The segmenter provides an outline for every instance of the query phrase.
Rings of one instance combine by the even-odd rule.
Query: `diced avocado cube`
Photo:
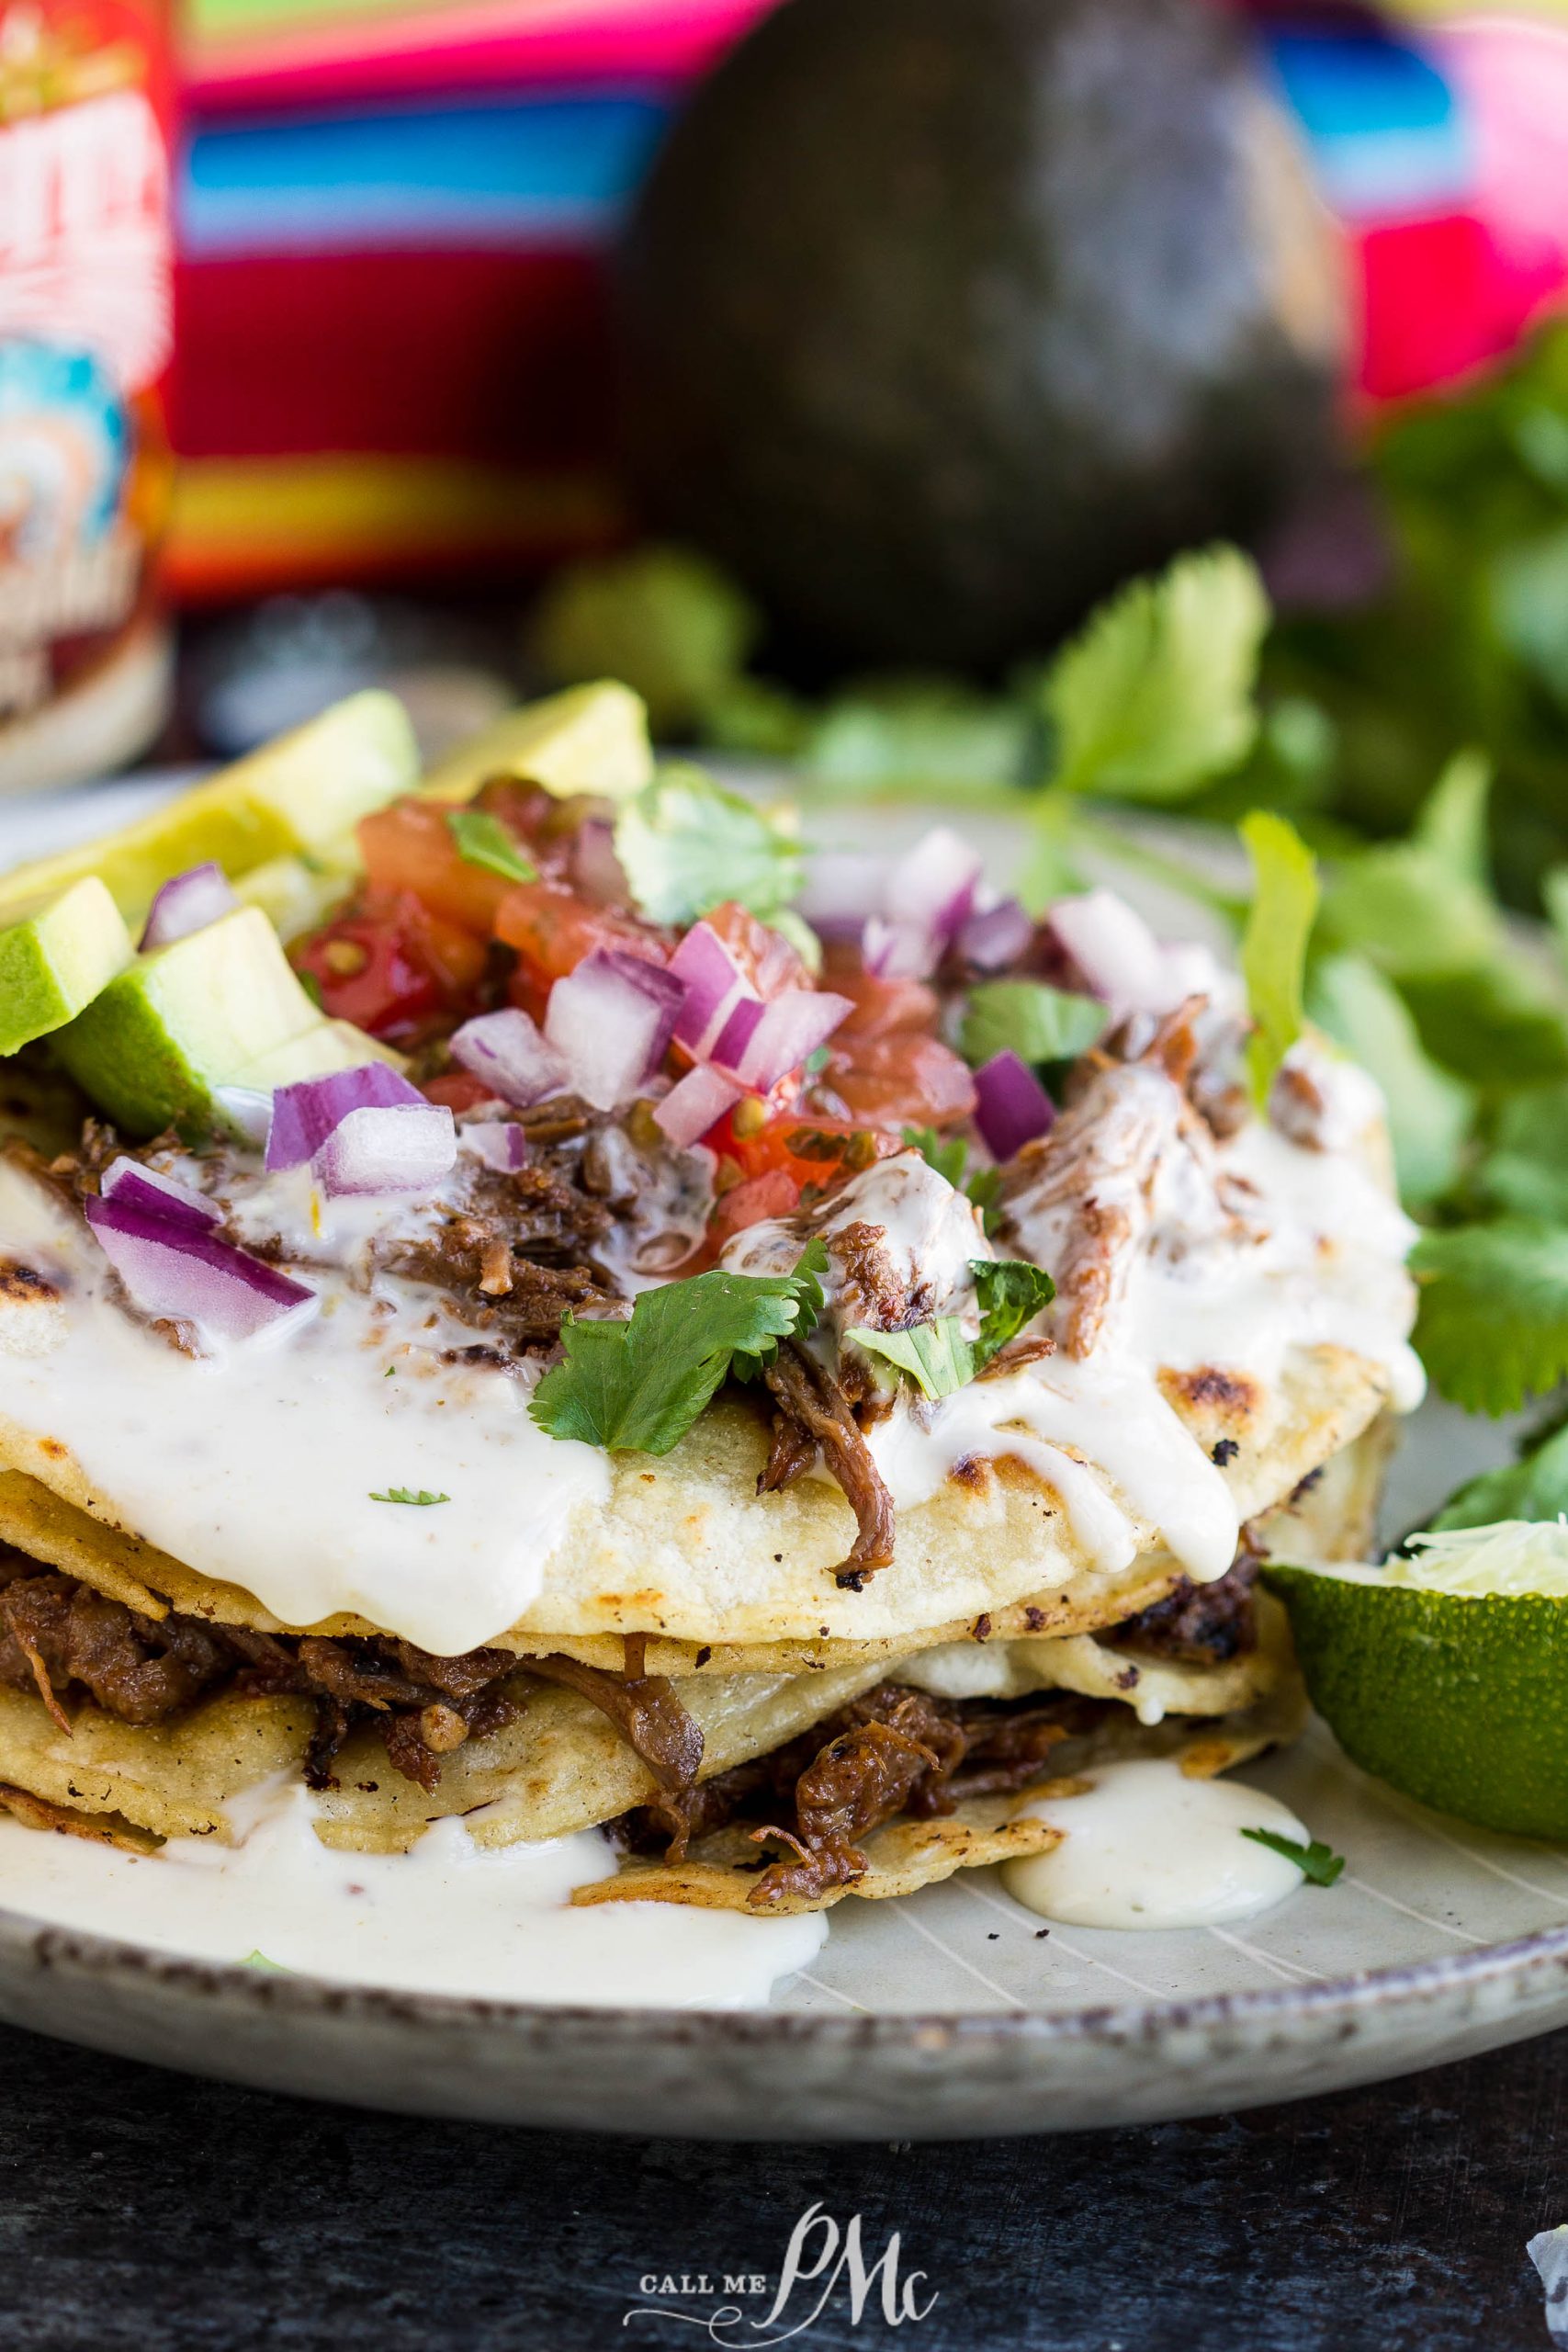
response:
[[[130,965],[56,1036],[54,1047],[62,1062],[103,1112],[133,1136],[151,1136],[171,1125],[203,1125],[210,1120],[212,1085],[239,1082],[239,1073],[321,1024],[321,1015],[288,965],[276,933],[260,909],[243,908]]]
[[[239,878],[233,886],[241,903],[261,907],[286,943],[316,927],[342,904],[360,878],[356,847],[351,838],[347,844],[334,844],[332,853],[316,855],[285,854],[270,859]]]
[[[72,1021],[134,958],[134,946],[124,920],[101,879],[88,875],[0,929],[0,1055],[8,1055]]]
[[[345,699],[304,726],[260,748],[213,782],[241,793],[276,829],[277,848],[310,853],[323,850],[350,835],[361,818],[418,785],[420,764],[418,747],[406,709],[393,694],[370,688]]]
[[[655,768],[644,703],[630,688],[610,680],[576,687],[508,713],[433,770],[423,786],[425,796],[446,802],[466,801],[491,776],[510,775],[537,783],[559,797],[586,793],[616,799],[631,797],[651,781]]]
[[[235,878],[278,856],[334,849],[367,812],[415,786],[420,774],[417,748],[406,712],[395,697],[378,689],[358,693],[118,832],[17,869],[0,880],[0,916],[96,873],[129,922],[139,924],[162,883],[194,865],[212,861]]]
[[[405,1057],[346,1022],[318,1019],[315,1026],[259,1057],[221,1082],[265,1092],[304,1080],[383,1060],[400,1070],[407,1067]]]

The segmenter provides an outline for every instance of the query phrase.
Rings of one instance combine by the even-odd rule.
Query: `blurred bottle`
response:
[[[167,715],[172,667],[170,630],[157,603],[156,560],[171,485],[164,400],[172,348],[169,157],[172,80],[164,0],[0,0],[0,792],[82,780],[122,766],[152,741]]]

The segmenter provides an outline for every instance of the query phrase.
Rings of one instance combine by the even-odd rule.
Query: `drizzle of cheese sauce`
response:
[[[1002,1875],[1010,1894],[1037,1915],[1071,1926],[1141,1930],[1213,1926],[1252,1917],[1280,1903],[1303,1884],[1302,1871],[1292,1860],[1241,1834],[1245,1828],[1264,1828],[1306,1847],[1310,1834],[1282,1803],[1234,1780],[1188,1777],[1173,1758],[1117,1761],[1093,1770],[1090,1787],[1075,1796],[1040,1796],[1020,1809],[1064,1830],[1062,1843],[1048,1851],[1005,1863]]]
[[[313,1832],[314,1801],[301,1783],[274,1779],[232,1809],[242,1843],[174,1838],[154,1855],[136,1855],[69,1836],[43,1834],[0,1816],[0,1905],[60,1927],[123,1939],[195,1960],[264,1963],[338,1983],[533,2003],[649,2007],[745,2007],[763,2005],[776,1981],[807,1965],[826,1939],[827,1922],[819,1913],[766,1919],[669,1904],[570,1905],[570,1890],[614,1874],[617,1860],[596,1830],[535,1845],[481,1846],[458,1818],[434,1823],[406,1854],[366,1855],[327,1849]]]
[[[528,1416],[529,1379],[493,1365],[443,1362],[444,1351],[470,1346],[475,1334],[445,1317],[437,1292],[380,1275],[355,1280],[353,1267],[376,1221],[414,1214],[394,1203],[334,1202],[317,1251],[341,1248],[347,1270],[297,1259],[294,1268],[320,1295],[317,1312],[272,1345],[268,1334],[192,1360],[130,1317],[113,1300],[108,1265],[85,1227],[66,1220],[19,1170],[0,1166],[0,1237],[63,1286],[63,1308],[14,1306],[0,1321],[0,1420],[63,1443],[119,1520],[190,1567],[243,1585],[288,1625],[308,1627],[337,1612],[354,1612],[439,1655],[480,1646],[516,1622],[540,1589],[545,1562],[564,1538],[574,1509],[608,1494],[609,1461],[599,1449],[547,1436]],[[44,1326],[44,1345],[10,1346],[6,1329],[35,1314]],[[448,1498],[426,1508],[372,1499],[395,1488]],[[280,1204],[247,1203],[254,1231]]]

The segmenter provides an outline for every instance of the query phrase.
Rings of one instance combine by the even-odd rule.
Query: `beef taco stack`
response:
[[[1096,891],[1026,917],[950,833],[877,874],[807,876],[788,827],[684,770],[648,780],[598,737],[564,775],[547,730],[491,776],[482,751],[456,786],[397,797],[359,823],[365,873],[344,903],[253,965],[259,909],[219,889],[146,939],[86,1004],[28,1049],[81,1087],[79,1133],[12,1138],[0,1185],[0,1800],[22,1820],[133,1844],[237,1835],[246,1798],[279,1775],[307,1782],[327,1845],[398,1852],[454,1814],[491,1846],[604,1827],[623,1860],[581,1898],[686,1901],[765,1913],[890,1894],[1054,1838],[1017,1799],[1109,1753],[1173,1752],[1211,1771],[1292,1733],[1302,1708],[1286,1638],[1253,1578],[1282,1526],[1294,1558],[1359,1552],[1375,1499],[1388,1413],[1416,1401],[1406,1224],[1390,1196],[1381,1107],[1368,1080],[1309,1035],[1248,1087],[1241,989],[1206,950],[1161,946],[1125,905]],[[235,1042],[264,997],[291,1035]]]

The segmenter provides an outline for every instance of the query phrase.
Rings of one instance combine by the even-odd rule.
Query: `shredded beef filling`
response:
[[[1244,1551],[1222,1578],[1198,1586],[1183,1576],[1166,1599],[1098,1636],[1101,1641],[1183,1662],[1214,1665],[1251,1652],[1257,1640],[1253,1597],[1260,1563],[1256,1555]]]
[[[754,1842],[784,1852],[764,1865],[752,1901],[761,1906],[792,1895],[811,1899],[861,1878],[869,1866],[861,1841],[901,1812],[919,1818],[947,1815],[966,1799],[1017,1791],[1039,1777],[1055,1746],[1102,1718],[1111,1703],[1057,1692],[1017,1702],[952,1702],[890,1681],[878,1686],[785,1747],[699,1784],[682,1799],[659,1799],[621,1817],[611,1829],[633,1851],[667,1850],[669,1860],[682,1860],[691,1840],[735,1824],[751,1822]]]
[[[0,1684],[36,1691],[63,1732],[72,1728],[65,1699],[85,1695],[106,1712],[138,1725],[156,1723],[225,1686],[252,1698],[298,1694],[314,1701],[316,1717],[304,1774],[312,1788],[333,1787],[335,1758],[349,1732],[365,1722],[376,1725],[394,1769],[429,1792],[438,1786],[442,1758],[471,1737],[489,1736],[517,1718],[524,1702],[514,1679],[523,1674],[568,1684],[606,1713],[664,1790],[677,1795],[689,1787],[702,1761],[703,1736],[665,1677],[618,1677],[561,1658],[520,1660],[510,1652],[485,1648],[454,1657],[436,1656],[393,1636],[359,1639],[276,1635],[172,1614],[155,1621],[64,1576],[39,1572],[36,1564],[15,1555],[0,1560]]]
[[[848,1556],[833,1572],[839,1587],[859,1591],[870,1576],[892,1562],[895,1541],[895,1507],[841,1387],[807,1350],[786,1340],[762,1375],[775,1403],[773,1445],[759,1483],[761,1492],[785,1486],[808,1467],[818,1446],[856,1516],[858,1534]]]

